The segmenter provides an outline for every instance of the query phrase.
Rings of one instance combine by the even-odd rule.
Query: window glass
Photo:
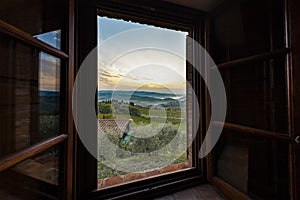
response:
[[[57,31],[53,31],[45,33],[38,35],[34,36],[38,39],[41,40],[58,49],[61,49],[61,30],[55,30]]]
[[[4,172],[0,173],[0,199],[58,199],[62,192],[62,188],[59,187],[61,178],[61,173],[60,169],[63,164],[61,157],[62,151],[60,144],[43,152],[18,164],[12,168]]]
[[[61,110],[60,111],[61,98],[61,60],[42,52],[39,52],[1,34],[0,35],[0,51],[2,58],[0,61],[0,120],[0,159],[4,156],[21,150],[48,138],[61,134],[63,130],[61,124],[64,122],[60,120]]]
[[[31,0],[30,3],[25,0],[13,0],[15,1],[7,0],[2,0],[0,3],[0,19],[14,26],[43,41],[59,49],[61,48],[61,31],[63,26],[63,21],[65,13],[64,1],[58,0]]]
[[[239,190],[247,194],[254,199],[289,199],[289,162],[288,158],[289,150],[289,144],[280,141],[272,140],[260,137],[250,136],[245,136],[244,134],[233,131],[225,130],[224,136],[218,143],[216,147],[216,154],[215,171],[216,175],[224,180]]]
[[[277,1],[267,0],[263,1],[257,0],[241,0],[230,3],[230,5],[219,11],[214,17],[212,35],[212,55],[216,63],[220,63],[261,53],[284,47],[285,46],[284,41],[284,1]]]
[[[252,63],[239,65],[221,69],[222,78],[223,78],[226,91],[228,108],[226,121],[237,124],[275,132],[287,133],[287,109],[285,71],[285,58],[283,56],[267,61],[254,62]]]

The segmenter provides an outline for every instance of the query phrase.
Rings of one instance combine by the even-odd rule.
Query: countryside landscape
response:
[[[186,94],[187,85],[186,80],[186,60],[181,57],[169,52],[178,52],[185,56],[186,48],[186,37],[189,33],[159,27],[111,18],[98,16],[98,39],[100,47],[98,53],[98,85],[97,106],[98,128],[98,181],[106,182],[119,179],[118,184],[129,175],[145,177],[150,169],[150,174],[165,173],[164,167],[181,166],[168,172],[190,167],[187,153]],[[142,32],[145,40],[139,40]],[[153,48],[153,44],[159,44],[159,48]],[[135,33],[138,37],[132,37]],[[100,188],[107,184],[101,184]],[[174,49],[170,51],[163,51],[170,49]]]
[[[102,179],[105,178],[125,174],[129,172],[136,171],[148,170],[161,167],[167,164],[173,164],[187,161],[186,146],[186,129],[185,110],[186,102],[185,95],[181,94],[171,94],[154,92],[140,91],[98,91],[98,120],[109,119],[122,120],[127,119],[131,119],[128,135],[129,139],[123,142],[119,139],[123,136],[111,130],[106,130],[98,133],[99,158],[98,171],[98,178]],[[108,146],[103,137],[107,137],[115,146]],[[117,164],[119,169],[123,165],[124,171],[114,170],[113,163]],[[140,138],[140,135],[148,134],[152,136]],[[131,166],[128,170],[126,166]],[[131,167],[136,166],[136,168]]]
[[[185,106],[186,100],[183,94],[178,95],[154,92],[138,91],[130,92],[132,91],[98,91],[98,118],[102,119],[128,117],[128,114],[132,118],[136,125],[141,123],[148,124],[150,123],[149,110],[153,111],[157,115],[154,117],[159,118],[165,116],[164,113],[166,113],[167,117],[166,121],[175,124],[179,124],[184,116],[186,115],[181,112],[185,112]]]

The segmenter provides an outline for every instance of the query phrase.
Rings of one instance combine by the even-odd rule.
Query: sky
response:
[[[43,52],[40,52],[39,57],[39,90],[42,91],[59,91],[60,89],[60,64],[61,66],[60,59],[59,59]],[[57,31],[53,31],[42,34],[35,36],[38,39],[58,49],[61,49],[61,32],[62,31],[58,30]]]
[[[104,17],[98,16],[98,44],[99,48],[98,53],[98,86],[99,90],[137,90],[170,93],[184,94],[186,87],[186,60],[168,51],[170,48],[180,52],[185,52],[186,45],[185,43],[187,33],[153,26]],[[145,40],[145,48],[131,51],[131,46],[135,46],[138,42],[142,47]],[[161,49],[148,48],[151,43],[160,45]],[[120,49],[127,49],[129,53],[124,54],[120,54]]]
[[[42,91],[59,91],[60,89],[60,59],[57,58],[43,52],[41,52],[39,56],[39,68],[39,90]]]

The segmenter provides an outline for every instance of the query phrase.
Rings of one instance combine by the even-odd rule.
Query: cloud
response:
[[[45,90],[56,91],[60,90],[60,59],[58,59],[54,57],[44,53],[41,53],[40,55],[39,70],[39,89],[41,90]]]
[[[56,41],[60,42],[62,40],[60,38],[56,37],[52,38]]]
[[[149,78],[140,76],[136,76],[121,72],[120,72],[118,68],[114,67],[109,67],[104,70],[100,68],[99,67],[99,71],[98,75],[100,79],[104,78],[108,79],[107,78],[123,79],[128,79],[133,81],[148,80],[152,80]]]
[[[165,88],[165,87],[159,84],[145,84],[141,87],[145,88],[154,89],[160,89]]]

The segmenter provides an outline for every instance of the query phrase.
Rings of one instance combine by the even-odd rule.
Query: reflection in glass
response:
[[[215,156],[216,160],[215,165],[215,172],[218,177],[232,185],[239,190],[249,195],[253,199],[289,199],[289,162],[288,158],[289,150],[289,144],[267,138],[251,136],[246,136],[242,133],[226,130],[222,139],[217,143]]]
[[[58,49],[61,49],[61,30],[55,30],[57,31],[53,31],[45,33],[35,36],[38,39]]]
[[[18,0],[10,1],[12,0],[0,0],[0,19],[20,29],[33,36],[37,36],[37,38],[59,49],[60,49],[61,45],[60,37],[63,26],[63,20],[65,13],[65,5],[64,1],[58,0],[31,0],[30,3],[28,1]]]
[[[230,6],[219,10],[213,18],[212,29],[213,27],[212,36],[212,53],[214,61],[219,64],[225,62],[266,52],[276,49],[284,48],[284,6],[284,1],[279,1],[267,0],[263,1],[259,0],[238,0],[230,3]],[[270,27],[266,25],[270,23]]]
[[[62,149],[61,150],[61,146],[56,146],[41,153],[18,164],[14,167],[4,172],[0,173],[0,199],[57,199],[61,193],[59,186],[60,181],[60,168],[62,159],[60,158]]]
[[[42,52],[39,56],[39,61],[40,65],[39,72],[39,84],[38,88],[39,100],[39,133],[40,140],[42,139],[51,137],[54,133],[58,134],[60,130],[59,127],[60,117],[59,119],[60,107],[60,59],[54,57]]]
[[[226,121],[232,123],[275,132],[287,133],[287,109],[286,90],[285,67],[285,57],[279,57],[273,60],[256,62],[221,69],[222,78],[223,78],[226,91],[228,108],[227,113]]]
[[[60,87],[61,83],[60,78],[61,68],[60,70],[61,60],[44,53],[40,53],[36,50],[23,45],[1,34],[0,35],[0,52],[2,56],[0,63],[0,93],[1,97],[0,102],[0,158],[28,147],[48,138],[60,134],[60,124],[59,120],[60,112]]]

